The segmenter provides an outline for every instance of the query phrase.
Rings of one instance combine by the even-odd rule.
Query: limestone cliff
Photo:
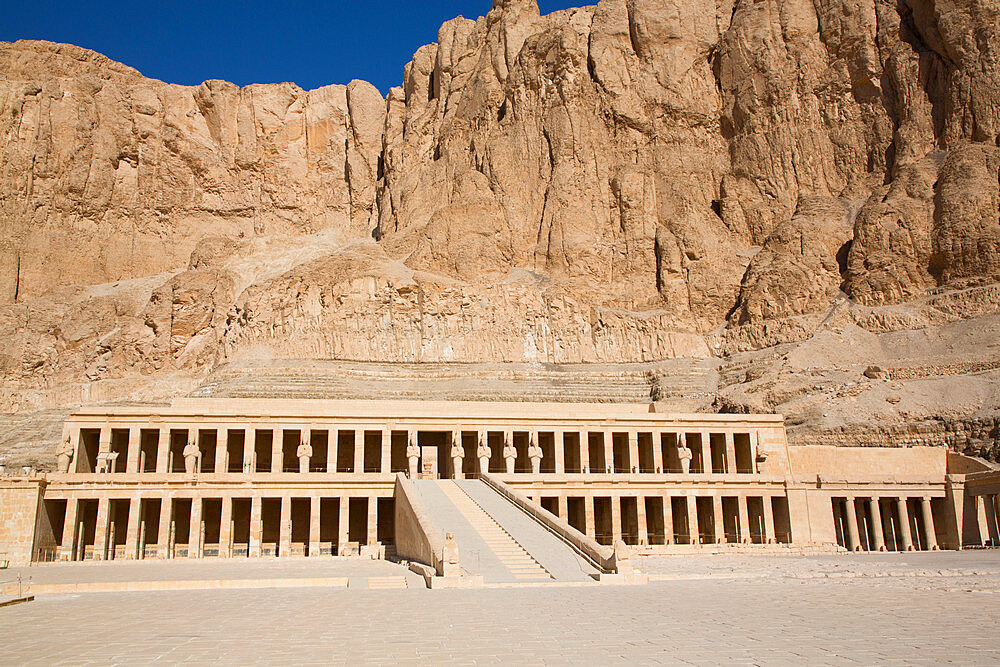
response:
[[[214,368],[279,358],[393,362],[646,363],[675,358],[714,360],[718,382],[701,388],[719,410],[784,411],[795,440],[851,443],[935,438],[996,455],[1000,270],[1000,84],[996,74],[998,6],[987,1],[612,0],[542,16],[533,0],[496,0],[487,16],[444,23],[435,42],[418,50],[387,97],[360,80],[306,92],[292,84],[237,86],[216,80],[194,87],[165,84],[82,48],[41,42],[0,43],[0,400],[12,423],[88,400],[149,400],[191,390]],[[669,390],[670,378],[657,375],[651,396]]]

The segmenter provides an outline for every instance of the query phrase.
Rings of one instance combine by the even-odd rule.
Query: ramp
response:
[[[443,533],[453,532],[459,547],[461,566],[471,575],[483,575],[483,580],[488,583],[563,581],[592,581],[597,571],[570,547],[517,507],[479,480],[416,480],[413,485],[435,524]]]

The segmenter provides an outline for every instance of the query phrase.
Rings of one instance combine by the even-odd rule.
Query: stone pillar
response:
[[[765,544],[772,544],[776,543],[776,539],[773,512],[773,499],[771,495],[765,495],[763,498],[763,519],[765,538]]]
[[[349,498],[346,496],[341,496],[338,503],[339,514],[338,521],[338,546],[337,551],[338,555],[342,554],[345,546],[349,539]]]
[[[728,474],[734,474],[738,472],[737,464],[734,440],[734,433],[726,431],[725,436],[725,450],[726,472]]]
[[[870,510],[872,519],[872,531],[874,534],[874,539],[873,546],[875,551],[882,552],[886,550],[879,498],[875,496],[869,499]]]
[[[354,432],[354,442],[355,446],[354,451],[354,474],[365,473],[364,462],[365,438],[365,431],[362,429],[356,429]]]
[[[250,530],[248,552],[248,557],[261,557],[262,545],[262,498],[254,495],[251,499]]]
[[[125,473],[137,473],[142,471],[139,465],[140,454],[141,431],[138,426],[129,427],[126,464]]]
[[[585,511],[585,533],[590,539],[595,540],[596,536],[595,505],[594,497],[590,494],[589,494],[584,497]]]
[[[382,429],[381,434],[381,449],[380,472],[386,474],[391,472],[391,431],[388,429]]]
[[[579,434],[577,440],[580,453],[580,468],[582,472],[586,473],[593,472],[590,470],[589,447],[589,434],[585,430],[577,433]]]
[[[710,432],[704,431],[700,433],[702,457],[702,472],[707,474],[713,472],[713,468],[711,450],[711,445]]]
[[[252,425],[249,424],[244,427],[243,467],[244,474],[252,474],[256,472],[255,448],[256,444],[255,431]]]
[[[554,469],[557,475],[565,473],[565,444],[564,437],[565,435],[563,431],[555,431],[553,434],[553,450],[555,459],[554,464]]]
[[[691,462],[693,458],[693,452],[687,445],[687,440],[686,433],[679,432],[677,443],[677,454],[681,469],[682,474],[687,475],[691,473]]]
[[[108,546],[109,500],[106,496],[101,496],[98,501],[98,506],[95,535],[94,554],[93,556],[94,560],[105,560]]]
[[[279,538],[278,553],[279,556],[287,556],[291,555],[291,497],[287,496],[282,496],[280,500]]]
[[[987,533],[993,546],[1000,546],[1000,521],[998,521],[997,500],[997,495],[983,495],[981,497],[984,508],[987,521]]]
[[[654,473],[659,474],[665,472],[663,457],[662,437],[662,433],[658,432],[653,432],[651,435],[652,444],[653,464]]]
[[[138,547],[139,527],[141,515],[141,498],[136,497],[129,500],[129,512],[127,526],[125,548],[125,560],[133,560],[138,558]]]
[[[159,524],[157,538],[157,556],[162,559],[169,558],[173,555],[170,552],[170,538],[172,518],[172,500],[170,496],[164,495],[161,499],[160,507]]]
[[[922,506],[923,522],[926,535],[926,542],[928,550],[938,550],[938,546],[935,527],[932,510],[931,498],[927,496],[922,498]]]
[[[271,473],[281,473],[283,470],[283,428],[274,428],[272,431]]]
[[[377,509],[377,497],[371,495],[368,499],[367,516],[367,545],[373,545],[378,542],[377,529],[378,524]]]
[[[112,430],[110,424],[106,424],[100,429],[97,465],[99,471],[100,467],[101,455],[110,453],[110,450]],[[107,472],[113,472],[113,467],[108,467]]]
[[[861,551],[861,544],[856,513],[856,506],[853,498],[848,497],[844,503],[845,521],[847,528],[847,534],[845,537],[846,546],[849,551]]]
[[[722,543],[726,541],[724,517],[722,497],[716,493],[713,495],[714,535],[716,543]]]
[[[696,501],[696,496],[689,493],[686,497],[686,501],[688,517],[688,524],[689,540],[690,544],[699,544],[701,543]]]
[[[514,473],[515,469],[516,450],[513,441],[513,430],[504,430],[504,445],[502,454],[505,462],[505,468],[507,473],[510,474]]]
[[[412,479],[417,479],[420,456],[420,452],[418,444],[418,434],[416,430],[407,430],[407,444],[406,453],[408,464],[408,476]]]
[[[203,534],[202,507],[203,503],[200,497],[193,497],[191,504],[191,512],[189,532],[188,555],[189,558],[200,558],[202,554],[201,550],[203,542],[202,538]]]
[[[739,522],[740,542],[746,544],[751,543],[751,537],[749,525],[748,498],[746,494],[739,494],[737,503],[738,507]]]
[[[489,468],[490,450],[488,446],[488,442],[487,431],[483,430],[477,430],[477,447],[476,454],[479,466],[478,471],[480,475],[489,472]]]
[[[321,498],[317,496],[310,497],[310,519],[309,540],[308,555],[312,557],[320,556],[321,506]]]
[[[911,551],[914,549],[911,536],[910,525],[907,507],[906,497],[900,497],[896,499],[897,509],[899,517],[899,523],[902,540],[902,551]]]
[[[232,514],[233,498],[229,496],[223,496],[221,500],[221,507],[219,541],[219,556],[223,558],[232,558]]]
[[[563,494],[558,497],[558,514],[559,518],[568,523],[569,522],[568,503],[568,496],[565,494]]]
[[[638,432],[629,430],[627,434],[629,463],[628,461],[628,471],[636,473],[640,472],[638,437]]]
[[[599,471],[602,472],[614,472],[613,430],[608,429],[602,430],[602,440],[604,449],[605,467],[605,471]]]
[[[80,501],[72,497],[67,499],[67,503],[61,542],[60,553],[59,559],[62,561],[71,561],[75,560],[75,541],[79,502]]]
[[[637,512],[638,544],[645,545],[649,545],[648,529],[645,502],[645,497],[640,495],[636,499]]]
[[[980,496],[972,496],[976,506],[977,523],[981,546],[985,546],[992,541],[992,533],[987,506],[990,499],[988,496],[978,495]]]
[[[216,431],[216,442],[214,468],[214,473],[224,473],[228,472],[228,427],[217,426]]]
[[[451,435],[450,450],[453,473],[453,478],[460,480],[464,477],[462,469],[465,452],[464,451],[462,439],[463,433],[461,429],[452,431]]]
[[[664,545],[674,544],[674,525],[673,521],[672,496],[663,496],[663,514],[664,536]]]
[[[750,469],[753,474],[758,474],[759,472],[757,463],[758,445],[758,433],[754,430],[749,433],[750,447]]]
[[[532,474],[540,474],[540,465],[543,455],[538,439],[538,431],[529,431],[528,451],[527,452],[531,467]]]

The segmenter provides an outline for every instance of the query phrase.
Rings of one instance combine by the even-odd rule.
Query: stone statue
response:
[[[299,465],[300,473],[304,473],[309,472],[310,466],[310,461],[313,454],[313,449],[310,443],[304,438],[300,442],[296,452],[296,455],[299,461]]]
[[[417,477],[420,454],[420,449],[412,435],[411,436],[407,443],[406,453],[408,464],[409,476],[414,479]]]
[[[61,473],[68,473],[75,452],[71,440],[71,436],[67,434],[65,438],[60,444],[57,450],[57,459],[58,471]]]
[[[690,465],[693,455],[690,449],[685,445],[678,446],[677,451],[683,474],[689,474],[690,470]]]
[[[453,463],[454,479],[463,479],[463,472],[462,470],[465,453],[462,445],[460,432],[456,432],[452,440],[452,444],[450,454]]]
[[[543,456],[543,452],[541,448],[533,438],[529,444],[528,451],[528,455],[531,465],[532,473],[536,474],[540,474],[540,463]]]
[[[506,466],[506,472],[510,474],[514,473],[515,461],[517,453],[512,441],[506,439],[505,442],[502,453]]]
[[[760,474],[768,474],[768,468],[767,461],[771,453],[770,451],[758,448],[756,454],[756,472]]]
[[[459,555],[459,550],[453,533],[449,532],[446,534],[443,552],[443,576],[457,576],[460,574]]]
[[[491,450],[487,444],[485,433],[480,435],[476,455],[479,461],[479,470],[480,474],[488,472],[489,466],[489,460],[491,456]]]
[[[188,474],[193,474],[196,472],[197,460],[200,454],[199,447],[193,439],[188,441],[182,452],[185,465],[185,472]]]

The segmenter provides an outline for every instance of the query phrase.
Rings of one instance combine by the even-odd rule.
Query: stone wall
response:
[[[0,480],[0,561],[9,560],[11,566],[27,565],[31,560],[33,541],[41,495],[41,485],[39,481],[25,480]]]

